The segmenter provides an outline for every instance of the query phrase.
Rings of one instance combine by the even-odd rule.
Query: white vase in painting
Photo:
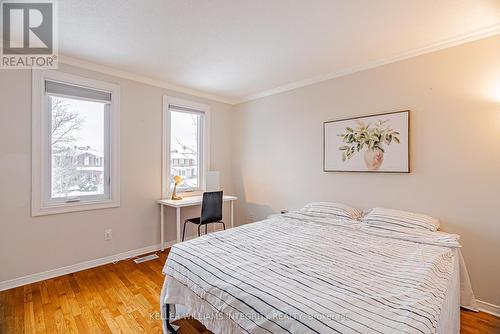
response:
[[[384,158],[384,152],[378,148],[375,148],[371,149],[367,149],[364,154],[364,159],[366,166],[368,170],[373,171],[379,170],[383,162]]]

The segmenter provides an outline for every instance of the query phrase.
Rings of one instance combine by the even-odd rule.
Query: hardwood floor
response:
[[[464,334],[500,334],[500,318],[483,312],[476,313],[476,312],[461,309],[461,333]]]
[[[163,280],[161,271],[168,252],[158,253],[160,259],[137,264],[129,260],[103,266],[0,292],[0,334],[23,333],[162,333],[162,326],[159,314],[159,296]],[[462,310],[461,315],[462,334],[500,334],[500,318],[482,312],[478,313]],[[181,326],[178,334],[190,334],[209,333],[199,322],[192,320],[180,320],[177,324]]]
[[[0,333],[145,333],[162,333],[162,326],[159,314],[159,296],[163,280],[162,265],[165,261],[167,252],[163,252],[158,260],[136,264],[131,260],[123,261],[55,278],[9,290],[0,293]]]

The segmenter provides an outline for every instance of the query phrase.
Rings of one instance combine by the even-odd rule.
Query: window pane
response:
[[[89,195],[104,195],[104,146],[105,103],[58,97],[49,95],[51,118],[51,198],[59,198]]]
[[[199,168],[198,164],[199,160],[199,124],[202,116],[190,113],[170,111],[171,119],[171,132],[170,173],[170,189],[173,189],[173,177],[177,175],[182,177],[184,180],[178,187],[179,189],[194,188],[199,188]]]

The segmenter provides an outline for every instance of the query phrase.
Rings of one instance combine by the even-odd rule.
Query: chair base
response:
[[[222,221],[214,222],[210,223],[206,223],[202,224],[194,222],[188,219],[189,220],[185,220],[183,228],[182,239],[183,242],[185,238],[185,235],[186,223],[192,223],[198,225],[198,237],[202,236],[201,235],[201,226],[205,225],[205,234],[208,234],[208,224],[215,224],[219,223],[223,225],[223,230],[225,230],[225,223]],[[199,218],[194,218],[197,219]]]

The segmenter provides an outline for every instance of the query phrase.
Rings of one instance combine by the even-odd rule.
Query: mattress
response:
[[[215,333],[310,333],[394,333],[398,332],[419,333],[459,333],[460,253],[456,243],[443,241],[443,235],[420,235],[401,238],[400,232],[364,229],[355,223],[315,217],[305,217],[295,212],[265,221],[202,237],[173,247],[163,271],[167,274],[161,297],[161,304],[177,305],[176,310],[181,310],[197,319]],[[281,257],[280,262],[296,265],[300,273],[309,268],[311,263],[323,270],[309,272],[301,278],[305,285],[285,290],[291,279],[278,272],[259,279],[248,275],[250,267],[266,261],[248,262],[249,252],[261,251],[260,255],[276,251],[280,246],[294,248],[299,242],[304,250],[323,250],[332,260],[332,270],[323,268],[326,264],[313,257],[300,256],[295,252],[290,252],[291,262]],[[344,275],[334,272],[345,270],[351,262],[360,268],[372,268],[375,278],[359,275],[358,268]],[[241,267],[233,266],[230,270],[235,276],[217,271],[215,264],[233,263],[241,256]],[[320,276],[332,273],[331,280],[341,280],[340,285],[331,285],[321,282]],[[374,252],[369,260],[362,262],[360,256],[350,254],[360,249],[367,253]],[[362,290],[373,283],[379,291],[387,287],[387,293]],[[226,251],[216,246],[227,242],[237,247]],[[307,291],[307,284],[311,285],[311,297],[298,290]],[[326,298],[313,294],[316,290],[325,292]],[[254,313],[266,316],[251,319],[247,316]],[[416,268],[397,271],[401,266],[412,266]],[[342,256],[345,260],[334,260],[334,254]],[[283,265],[274,259],[269,263],[278,266]],[[204,268],[203,261],[215,261]],[[387,281],[387,276],[402,283]],[[410,288],[409,282],[416,283],[416,288]],[[376,260],[385,252],[379,265]],[[395,263],[384,263],[390,257]],[[235,310],[247,310],[243,314]],[[255,273],[259,272],[259,268],[254,267]],[[182,316],[182,312],[177,312],[176,316]],[[328,318],[317,317],[328,314]],[[278,253],[283,257],[283,249]],[[276,313],[270,318],[271,311]],[[410,271],[412,277],[406,277]],[[400,285],[407,287],[400,290]],[[203,286],[205,280],[209,282]]]

